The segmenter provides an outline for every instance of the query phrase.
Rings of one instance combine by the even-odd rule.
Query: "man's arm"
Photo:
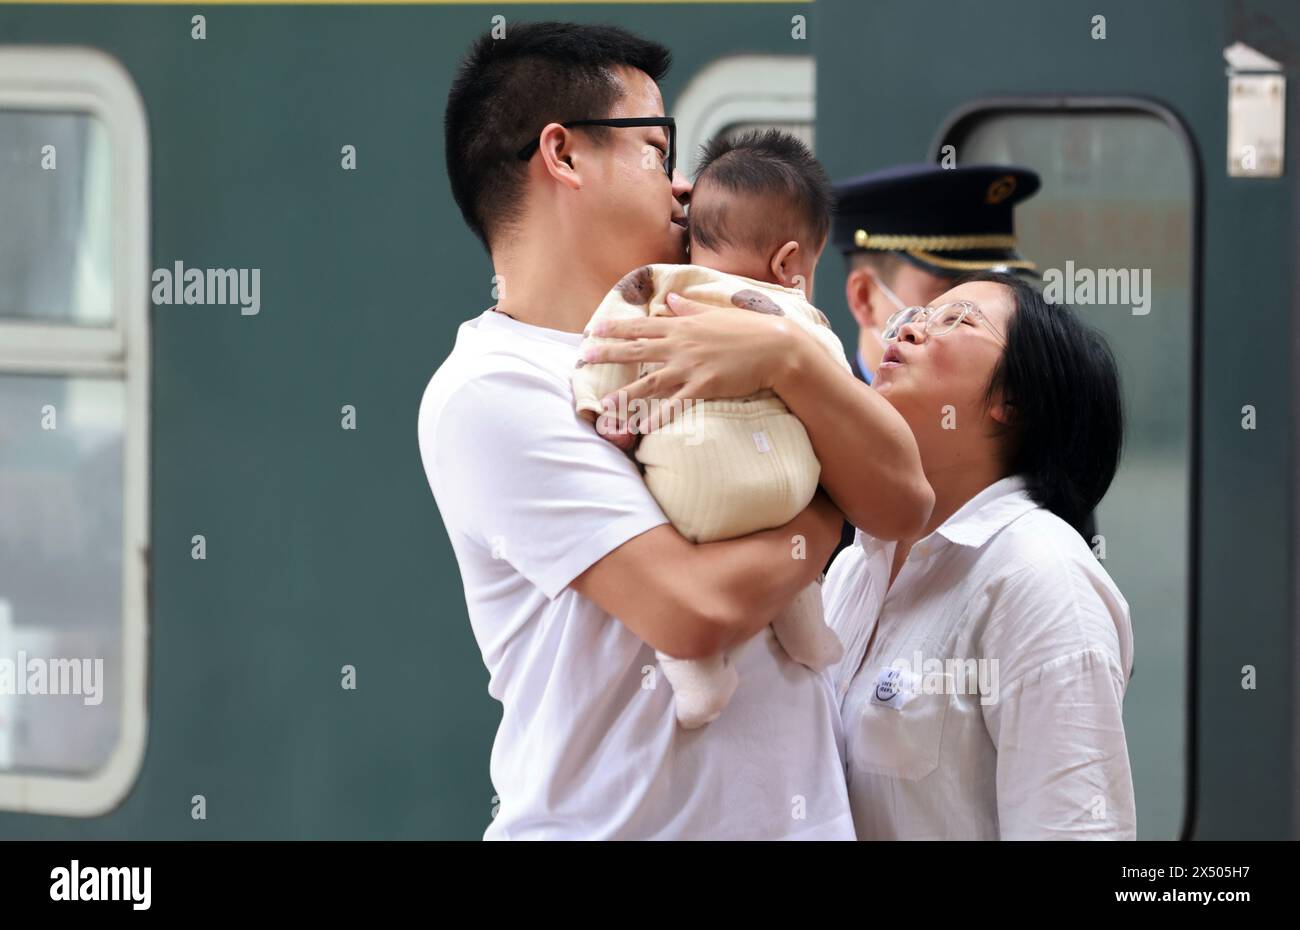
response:
[[[574,416],[570,393],[549,376],[513,362],[504,362],[458,387],[443,404],[436,419],[422,415],[420,445],[448,527],[504,561],[551,599],[570,586],[619,619],[646,642],[670,655],[686,657],[715,654],[761,629],[816,576],[835,544],[842,516],[823,495],[786,526],[738,539],[693,545],[670,527],[631,461]]]
[[[624,623],[635,635],[654,648],[677,658],[697,658],[714,655],[740,644],[768,625],[801,589],[814,581],[838,540],[842,515],[820,491],[812,505],[785,526],[726,541],[692,544],[670,526],[660,526],[631,539],[588,568],[571,583],[572,588]]]

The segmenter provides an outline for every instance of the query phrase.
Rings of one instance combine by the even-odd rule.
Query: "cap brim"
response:
[[[1036,265],[1013,250],[983,250],[937,251],[908,250],[890,253],[927,272],[940,277],[955,278],[968,274],[984,271],[999,271],[1039,276]]]

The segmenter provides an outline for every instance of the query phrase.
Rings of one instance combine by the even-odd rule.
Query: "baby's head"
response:
[[[811,301],[814,271],[827,239],[834,196],[829,178],[807,147],[793,135],[777,130],[752,131],[730,139],[721,135],[705,146],[689,206],[690,258],[692,263],[775,284],[802,289]]]

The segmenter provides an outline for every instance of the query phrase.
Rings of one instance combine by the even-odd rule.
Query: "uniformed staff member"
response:
[[[1017,253],[1013,208],[1039,190],[1039,175],[1026,168],[1010,166],[964,166],[945,169],[934,164],[895,166],[836,184],[836,215],[831,235],[833,245],[845,255],[849,270],[846,281],[846,299],[860,332],[852,362],[856,376],[870,384],[885,347],[880,336],[889,317],[905,307],[927,305],[964,274],[980,271],[1009,271],[1036,277],[1034,264]]]
[[[1013,208],[1033,195],[1041,187],[1038,173],[1022,166],[976,165],[947,168],[931,164],[898,165],[835,184],[836,210],[831,233],[831,244],[844,254],[848,270],[845,287],[847,304],[860,331],[850,360],[855,375],[870,385],[885,348],[881,335],[890,316],[907,307],[928,305],[964,275],[984,271],[1010,272],[1038,282],[1037,265],[1018,251]],[[846,523],[841,543],[832,558],[853,542],[854,528]],[[1082,528],[1089,545],[1097,529],[1092,515]]]

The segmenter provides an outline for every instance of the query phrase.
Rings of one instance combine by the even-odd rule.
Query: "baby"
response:
[[[691,265],[650,264],[628,273],[605,297],[591,320],[668,315],[665,299],[669,292],[723,308],[784,316],[811,333],[832,357],[849,372],[843,349],[824,315],[809,303],[815,267],[827,240],[832,193],[826,173],[801,142],[788,134],[770,130],[714,140],[705,148],[689,207]],[[784,525],[810,504],[819,482],[820,466],[804,427],[772,391],[741,398],[696,402],[644,435],[635,451],[650,491],[678,532],[694,542],[718,541]],[[656,656],[674,692],[677,719],[684,728],[700,727],[721,715],[739,681],[727,654],[705,659],[680,660],[660,652]],[[818,671],[839,660],[843,651],[837,636],[824,624],[819,582],[802,591],[771,627],[790,657]],[[658,366],[650,364],[589,364],[579,360],[572,376],[577,411],[593,423],[602,412],[601,401]],[[582,345],[606,341],[590,336],[589,326]]]

